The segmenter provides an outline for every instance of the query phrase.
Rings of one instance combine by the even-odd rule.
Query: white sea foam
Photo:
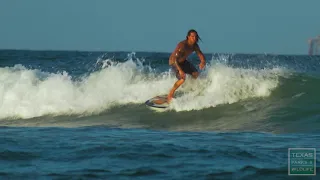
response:
[[[213,65],[215,66],[209,67],[205,76],[196,80],[190,80],[189,84],[185,86],[186,92],[183,96],[175,98],[172,102],[171,109],[178,111],[198,110],[210,107],[214,107],[220,104],[228,104],[240,101],[245,99],[259,97],[268,97],[278,85],[278,76],[281,71],[280,69],[266,70],[254,70],[228,67],[224,65]]]
[[[42,72],[38,70],[31,70],[19,65],[14,67],[0,68],[0,118],[30,118],[50,114],[54,115],[71,114],[85,114],[98,113],[109,109],[117,105],[121,105],[131,103],[141,104],[151,97],[161,94],[167,94],[176,80],[174,75],[168,72],[159,74],[150,71],[146,74],[140,69],[143,67],[141,63],[137,63],[131,59],[121,63],[115,63],[108,59],[102,61],[104,68],[88,75],[81,80],[75,81],[65,72],[57,74]],[[204,108],[213,107],[219,104],[233,103],[243,99],[257,97],[269,96],[273,89],[278,85],[277,70],[250,70],[230,68],[224,65],[215,65],[207,68],[197,81],[190,78],[177,90],[183,92],[182,96],[175,97],[171,105],[171,109],[178,111],[198,110]]]

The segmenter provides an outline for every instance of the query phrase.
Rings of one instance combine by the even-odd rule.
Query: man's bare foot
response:
[[[166,102],[168,102],[164,99],[160,99],[152,101],[156,104],[162,104]]]

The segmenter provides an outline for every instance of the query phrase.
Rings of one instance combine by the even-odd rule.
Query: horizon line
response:
[[[132,52],[139,53],[167,53],[171,54],[173,52],[165,51],[160,51],[140,50],[89,50],[69,49],[37,49],[17,48],[0,48],[0,51],[40,51],[63,52],[106,52],[119,53],[124,52],[128,53]],[[300,55],[311,56],[318,56],[316,55],[309,55],[308,53],[302,54],[291,54],[281,53],[261,52],[203,52],[203,54],[242,54],[259,55],[263,55],[261,54],[268,55],[279,55],[283,56],[288,55],[292,56],[293,55],[297,55],[302,56]]]

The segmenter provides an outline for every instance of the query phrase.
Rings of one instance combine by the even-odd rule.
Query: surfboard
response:
[[[167,95],[158,95],[160,96],[156,96],[146,101],[145,103],[147,107],[153,110],[159,111],[163,111],[167,109],[169,107],[169,103],[167,101]]]

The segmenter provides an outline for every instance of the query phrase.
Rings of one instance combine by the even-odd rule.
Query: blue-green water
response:
[[[159,113],[149,109],[143,104],[146,100],[156,95],[168,93],[175,81],[175,76],[169,71],[168,62],[169,53],[123,52],[80,52],[58,51],[18,51],[2,50],[0,54],[0,132],[1,137],[0,156],[0,179],[130,179],[134,178],[153,179],[317,179],[319,168],[316,176],[288,176],[288,148],[319,148],[320,140],[320,95],[320,56],[277,55],[261,54],[206,54],[207,65],[197,80],[188,79],[178,91],[168,111]],[[197,65],[199,60],[193,55],[190,60]],[[315,161],[319,167],[319,157]]]

